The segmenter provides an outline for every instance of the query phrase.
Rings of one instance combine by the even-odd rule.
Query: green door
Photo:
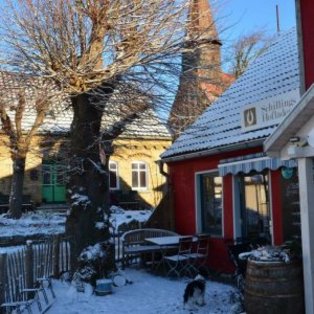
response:
[[[42,198],[45,203],[60,203],[65,202],[65,196],[66,192],[65,183],[65,166],[60,164],[52,163],[43,164],[42,169],[43,173],[42,174],[43,181],[42,192]]]

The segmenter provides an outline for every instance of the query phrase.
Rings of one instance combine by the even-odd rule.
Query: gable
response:
[[[245,131],[241,126],[241,114],[245,106],[253,105],[260,102],[282,97],[288,93],[294,93],[296,98],[299,98],[299,65],[297,39],[296,29],[294,28],[289,31],[278,35],[266,52],[253,62],[242,76],[213,104],[180,136],[166,152],[161,155],[162,158],[192,154],[197,152],[225,150],[236,145],[240,148],[242,147],[261,145],[263,142],[276,128],[280,119],[273,125],[262,126],[257,129]]]

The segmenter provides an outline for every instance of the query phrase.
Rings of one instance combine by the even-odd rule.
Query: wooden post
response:
[[[6,274],[7,254],[5,253],[1,254],[0,255],[0,305],[5,302],[5,292]],[[4,313],[5,311],[5,309],[4,308],[0,308],[0,314]]]
[[[26,244],[25,257],[25,278],[26,288],[33,288],[34,283],[33,272],[33,252],[32,241],[28,240]]]
[[[60,253],[60,235],[57,235],[53,237],[53,244],[52,253],[53,277],[55,278],[59,278],[60,272],[60,265],[59,261]]]
[[[314,221],[314,210],[313,212],[314,195],[313,191],[314,187],[314,171],[313,169],[314,165],[313,158],[298,158],[299,183],[300,203],[301,224],[302,238],[302,257],[303,263],[304,283],[305,305],[307,314],[311,314],[314,313],[314,253],[313,249],[314,241],[314,233],[313,229]]]

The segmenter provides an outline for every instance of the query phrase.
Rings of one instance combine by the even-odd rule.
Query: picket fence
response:
[[[27,241],[27,244],[15,250],[0,254],[0,304],[24,301],[30,297],[28,294],[21,294],[21,291],[28,289],[33,289],[38,287],[38,279],[57,277],[62,273],[70,270],[69,250],[70,250],[68,238],[57,236],[41,241]],[[0,308],[0,313],[6,313],[6,308]]]
[[[41,278],[59,278],[61,273],[65,273],[70,271],[70,245],[69,238],[59,235],[40,241],[28,241],[26,245],[20,247],[7,253],[0,253],[0,305],[7,302],[16,302],[24,300],[30,296],[19,293],[23,290],[35,288],[37,283],[36,279]],[[115,244],[115,262],[118,267],[122,260],[122,245],[121,238],[124,232],[134,229],[139,229],[143,227],[141,222],[133,221],[132,222],[123,224],[116,228],[111,228],[111,237]],[[7,313],[4,308],[0,308],[0,314]]]

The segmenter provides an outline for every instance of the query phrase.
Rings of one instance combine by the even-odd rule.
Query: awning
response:
[[[238,158],[228,159],[222,160],[218,166],[220,177],[229,174],[237,174],[241,172],[248,174],[252,171],[262,172],[265,169],[276,170],[281,167],[285,167],[290,168],[297,167],[297,162],[294,160],[282,160],[278,158],[272,158],[268,157],[263,153],[258,153],[260,154],[249,155]]]

